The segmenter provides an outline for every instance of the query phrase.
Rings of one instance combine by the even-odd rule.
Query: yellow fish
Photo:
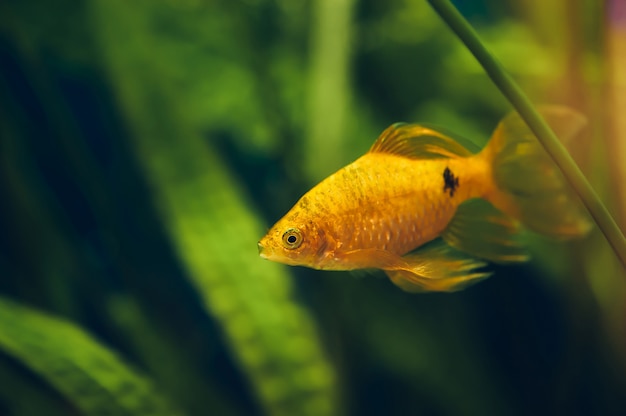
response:
[[[485,260],[496,262],[522,262],[529,258],[516,238],[519,222],[535,232],[555,238],[570,238],[582,236],[589,230],[590,224],[552,160],[517,113],[511,113],[501,121],[484,150],[474,153],[448,135],[426,125],[397,123],[385,130],[365,155],[328,177],[304,195],[287,214],[274,225],[258,244],[260,257],[287,264],[329,270],[382,269],[397,286],[408,292],[458,290],[490,275],[480,269],[486,265]],[[585,123],[584,116],[564,107],[547,106],[541,109],[542,115],[561,139],[576,135]]]

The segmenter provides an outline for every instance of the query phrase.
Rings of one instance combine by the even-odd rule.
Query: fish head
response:
[[[275,224],[263,238],[258,242],[259,255],[263,258],[273,261],[289,265],[305,266],[315,268],[321,268],[323,259],[327,256],[328,250],[328,242],[324,230],[314,220],[304,220],[301,218],[288,215]]]

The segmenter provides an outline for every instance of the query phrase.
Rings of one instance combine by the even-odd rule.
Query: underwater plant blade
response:
[[[22,363],[50,383],[85,415],[118,414],[147,415],[181,415],[155,387],[150,380],[129,367],[113,352],[99,343],[79,328],[68,322],[4,298],[0,298],[0,349]]]
[[[626,238],[609,212],[593,188],[587,180],[569,154],[561,144],[554,133],[533,106],[529,99],[497,60],[490,53],[482,43],[474,30],[452,3],[446,0],[428,0],[431,5],[445,22],[455,33],[479,62],[487,74],[502,93],[515,108],[557,165],[569,183],[578,195],[624,267],[626,269]]]
[[[46,389],[42,389],[40,383],[33,383],[33,378],[31,372],[24,372],[22,364],[18,362],[11,357],[4,354],[0,353],[0,397],[0,414],[6,415],[19,416],[44,415],[49,416],[67,416],[68,403],[67,400],[52,388]],[[25,396],[29,400],[24,400]]]
[[[314,323],[309,313],[294,300],[288,276],[283,267],[260,259],[257,254],[256,242],[262,234],[263,227],[255,214],[248,207],[236,181],[186,116],[177,91],[164,81],[168,74],[163,61],[146,51],[159,48],[159,40],[146,9],[131,2],[102,0],[92,2],[94,22],[105,54],[105,65],[120,101],[129,127],[139,163],[151,188],[163,222],[182,265],[202,298],[207,311],[221,325],[231,354],[249,380],[264,413],[272,415],[315,415],[338,414],[335,397],[335,374],[323,354]],[[141,70],[146,64],[153,69],[147,73]],[[132,46],[140,43],[142,48]]]
[[[161,389],[168,392],[169,397],[184,409],[185,414],[200,415],[207,413],[207,403],[210,403],[211,414],[222,415],[238,415],[246,412],[242,408],[238,407],[239,403],[234,403],[225,399],[218,386],[218,382],[204,376],[202,369],[204,365],[200,364],[199,354],[206,354],[206,350],[191,343],[182,343],[179,335],[166,333],[167,329],[150,320],[150,316],[133,297],[122,295],[116,295],[109,299],[107,311],[124,335],[127,344],[131,350],[130,354],[140,359],[142,364],[158,383]],[[181,347],[185,347],[185,354],[180,354]]]

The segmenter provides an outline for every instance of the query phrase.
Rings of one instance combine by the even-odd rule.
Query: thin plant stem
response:
[[[489,77],[518,112],[525,121],[560,169],[563,174],[578,195],[626,270],[626,239],[614,220],[592,187],[554,133],[538,113],[529,99],[496,59],[481,42],[475,31],[450,1],[446,0],[427,0],[444,21],[465,45],[481,65]]]

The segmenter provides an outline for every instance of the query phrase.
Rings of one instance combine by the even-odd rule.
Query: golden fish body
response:
[[[484,195],[486,181],[482,180],[486,168],[475,158],[452,160],[442,159],[425,161],[408,159],[397,155],[381,153],[369,153],[324,180],[302,197],[282,222],[296,225],[300,230],[311,226],[324,232],[324,244],[316,249],[313,256],[299,259],[309,266],[320,269],[347,270],[377,266],[364,257],[359,265],[348,255],[358,249],[379,249],[402,255],[437,237],[451,220],[459,204],[469,198]],[[458,183],[454,190],[445,187],[444,173],[447,169]],[[269,251],[264,257],[272,260],[272,255]],[[313,219],[306,214],[315,212]]]
[[[529,139],[529,135],[517,118],[509,116],[498,128],[489,144],[482,152],[474,155],[453,139],[433,129],[418,125],[394,125],[384,131],[368,153],[330,176],[306,193],[282,219],[278,221],[259,243],[261,257],[287,264],[330,270],[348,270],[368,268],[383,268],[395,284],[408,291],[437,290],[448,291],[457,289],[489,275],[476,270],[485,265],[479,258],[495,261],[523,261],[528,259],[515,239],[517,222],[511,215],[522,221],[551,206],[558,212],[549,214],[546,221],[530,221],[531,225],[547,234],[563,237],[583,234],[588,227],[586,221],[577,213],[571,210],[568,220],[556,220],[563,213],[562,180],[548,184],[553,195],[534,202],[526,180],[538,182],[553,174],[554,167]],[[551,120],[563,121],[571,127],[572,112],[559,108],[545,112]],[[546,195],[541,184],[534,184],[541,195]],[[517,140],[508,139],[515,132]],[[438,243],[424,245],[438,238]],[[529,169],[538,171],[530,176]]]

